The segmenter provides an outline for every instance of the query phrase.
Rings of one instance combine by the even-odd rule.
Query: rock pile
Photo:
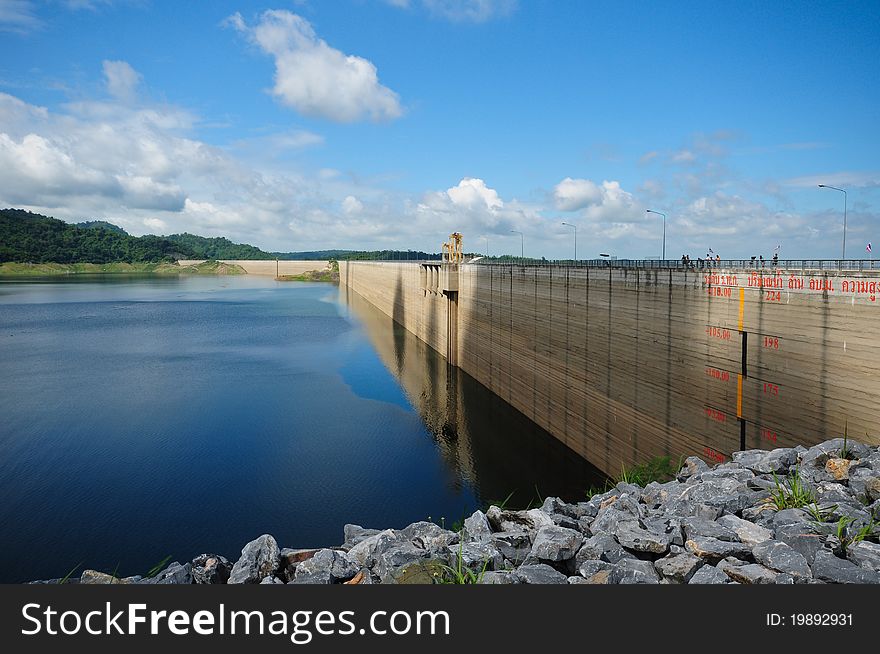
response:
[[[342,546],[319,549],[281,549],[271,535],[264,535],[247,544],[235,564],[221,556],[204,554],[185,564],[174,563],[152,579],[127,578],[122,583],[213,583],[312,584],[437,583],[454,577],[450,569],[473,572],[472,576],[487,584],[649,584],[664,583],[717,584],[880,583],[880,452],[878,448],[836,439],[815,446],[736,452],[730,462],[710,467],[696,456],[687,459],[675,480],[640,487],[625,482],[584,502],[572,503],[549,497],[539,509],[512,511],[493,506],[468,517],[459,531],[451,531],[431,522],[418,522],[399,530],[374,530],[346,524]],[[109,583],[110,576],[86,570],[79,583]]]

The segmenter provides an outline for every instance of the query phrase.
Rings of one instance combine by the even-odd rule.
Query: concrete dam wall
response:
[[[221,260],[221,263],[237,265],[243,268],[248,274],[259,275],[268,275],[275,276],[276,272],[280,275],[296,275],[315,270],[324,270],[328,268],[328,261],[286,260],[237,260]],[[178,262],[182,266],[201,264],[206,260],[182,260]]]
[[[872,329],[878,324],[879,272],[840,272],[769,269],[650,269],[386,262],[340,262],[340,284],[368,301],[608,475],[657,455],[700,456],[711,462],[725,461],[734,450],[814,444],[846,433],[862,442],[880,444],[880,342]]]

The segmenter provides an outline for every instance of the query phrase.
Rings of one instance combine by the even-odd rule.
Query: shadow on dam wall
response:
[[[446,372],[447,352],[457,356],[458,370],[482,389],[450,404],[458,410],[485,389],[480,401],[489,407],[500,399],[597,468],[610,475],[658,456],[699,456],[710,462],[726,461],[738,449],[807,446],[847,433],[870,444],[879,443],[880,350],[874,333],[880,297],[880,271],[857,272],[732,268],[647,270],[638,268],[499,265],[463,265],[453,281],[449,268],[440,273],[419,271],[425,264],[348,263],[345,279],[356,295],[408,329],[432,355],[421,362],[433,384],[403,385],[407,388],[428,388],[450,401],[467,383],[453,383],[453,373]],[[404,365],[406,331],[389,330],[391,368],[404,378],[411,365]],[[469,419],[444,408],[449,427],[435,426],[436,432],[447,436]],[[516,444],[498,443],[505,458],[530,449],[527,439]]]
[[[499,503],[512,493],[509,506],[523,506],[536,501],[536,497],[559,496],[571,501],[581,501],[591,486],[603,487],[607,478],[602,472],[462,370],[448,365],[445,358],[390,317],[377,309],[355,292],[350,293],[340,288],[340,297],[360,323],[383,363],[398,379],[411,404],[420,414],[444,460],[451,485],[469,485],[480,501]]]

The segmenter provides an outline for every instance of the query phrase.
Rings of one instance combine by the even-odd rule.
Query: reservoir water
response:
[[[284,548],[340,545],[345,522],[386,529],[429,518],[448,527],[477,508],[510,497],[510,505],[524,505],[551,494],[580,501],[589,486],[604,483],[601,473],[463,373],[447,367],[444,359],[382,314],[327,284],[284,283],[261,277],[85,277],[0,283],[0,540],[4,556],[0,583],[61,577],[73,569],[91,568],[124,575],[142,574],[168,555],[184,563],[205,551],[236,560],[245,542],[271,532]]]

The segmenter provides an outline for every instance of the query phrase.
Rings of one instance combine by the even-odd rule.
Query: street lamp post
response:
[[[577,263],[577,226],[566,222],[562,222],[561,224],[573,227],[574,231],[574,261],[576,265]]]
[[[846,245],[846,235],[847,213],[847,191],[839,188],[823,184],[817,185],[821,188],[826,188],[839,191],[844,194],[844,211],[843,234],[842,259],[846,259],[845,251]]]
[[[521,238],[521,264],[524,259],[524,236],[522,232],[520,231],[515,230],[511,230],[510,229],[511,233],[516,233],[520,234]]]
[[[666,214],[664,213],[648,209],[645,213],[652,213],[660,215],[663,217],[663,230],[662,251],[661,260],[665,260],[665,243],[666,237],[665,239],[666,227]]]

